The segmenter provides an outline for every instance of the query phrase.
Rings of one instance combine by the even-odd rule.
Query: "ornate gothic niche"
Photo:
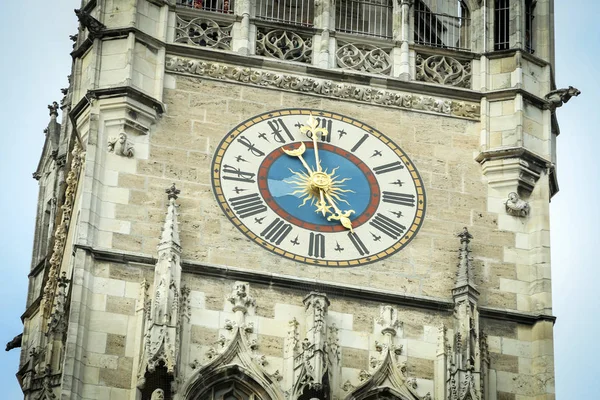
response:
[[[251,346],[242,329],[236,329],[235,335],[225,350],[214,358],[208,363],[195,371],[180,390],[181,398],[193,400],[240,400],[244,399],[267,400],[283,399],[285,396],[279,387],[279,383],[275,377],[268,374],[254,359]],[[217,394],[225,397],[216,397]]]
[[[392,351],[388,350],[383,360],[380,365],[370,376],[364,375],[365,380],[351,393],[347,396],[345,400],[366,400],[379,399],[418,400],[426,400],[429,395],[423,397],[419,396],[415,389],[415,383],[411,384],[396,364]]]

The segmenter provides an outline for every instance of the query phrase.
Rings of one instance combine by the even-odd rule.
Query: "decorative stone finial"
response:
[[[165,190],[165,193],[167,193],[168,197],[169,200],[174,199],[175,201],[178,197],[178,194],[180,194],[180,190],[176,188],[175,183],[173,183],[171,187]]]
[[[571,97],[577,97],[581,92],[577,89],[571,86],[567,87],[569,88],[565,88],[552,91],[548,93],[545,97],[549,104],[550,109],[553,110],[560,107],[569,101]]]
[[[247,312],[249,307],[252,307],[256,305],[255,301],[249,294],[249,287],[248,283],[244,282],[235,282],[233,289],[230,295],[227,299],[233,306],[233,312],[240,311],[245,315]]]
[[[510,215],[518,217],[527,217],[529,213],[530,209],[529,203],[519,198],[518,193],[514,192],[509,193],[507,201],[505,203],[506,208],[506,212]]]
[[[462,231],[456,235],[460,238],[459,261],[457,267],[457,278],[453,293],[455,296],[463,293],[464,289],[476,296],[479,294],[476,290],[473,281],[473,270],[471,253],[470,242],[473,237],[468,231],[467,227],[464,227]]]
[[[53,116],[57,117],[58,115],[58,110],[59,106],[57,102],[55,101],[50,105],[48,105],[49,113],[50,116]]]

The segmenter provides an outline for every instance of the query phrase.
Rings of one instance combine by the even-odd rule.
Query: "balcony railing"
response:
[[[186,7],[208,11],[221,13],[232,14],[234,9],[234,0],[177,0],[177,5]]]
[[[448,14],[431,12],[427,6],[421,1],[416,1],[414,11],[414,39],[415,43],[427,46],[459,50],[470,50],[471,41],[470,32],[470,19],[463,16],[453,16]]]

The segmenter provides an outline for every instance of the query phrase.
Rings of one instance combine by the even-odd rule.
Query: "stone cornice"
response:
[[[522,58],[535,64],[542,67],[551,66],[550,62],[533,55],[526,51],[517,47],[516,49],[496,50],[491,52],[483,53],[483,55],[489,59],[496,59],[509,57],[513,57],[520,51]]]
[[[267,285],[283,289],[296,289],[301,287],[307,291],[316,290],[332,295],[412,307],[420,309],[441,311],[449,314],[453,312],[454,302],[449,299],[407,294],[380,289],[375,289],[314,279],[297,277],[286,275],[211,264],[190,260],[182,260],[181,264],[183,273],[195,274],[210,277],[237,280]],[[75,249],[80,249],[89,253],[96,259],[108,262],[141,264],[153,268],[156,262],[156,258],[150,255],[105,249],[99,249],[88,246],[75,245]],[[556,317],[552,315],[494,308],[480,305],[479,310],[481,317],[497,320],[508,321],[531,325],[541,321],[555,322]]]
[[[70,114],[71,121],[76,121],[90,102],[90,99],[97,99],[126,96],[124,97],[130,97],[154,109],[159,114],[164,113],[165,107],[163,103],[152,97],[131,86],[121,86],[119,87],[114,87],[89,90],[86,95],[82,97],[80,101],[71,109]]]
[[[248,62],[244,66],[227,63],[200,60],[168,55],[166,62],[166,71],[173,73],[195,76],[199,76],[210,79],[240,83],[248,85],[300,93],[360,103],[408,110],[474,120],[479,119],[480,109],[479,103],[458,101],[414,93],[409,91],[403,92],[387,89],[385,84],[388,79],[356,74],[351,74],[346,71],[332,70],[325,70],[314,67],[299,66],[293,73],[281,72],[273,72],[273,68],[264,69],[260,67],[255,67]],[[254,59],[255,62],[264,63],[271,60]],[[333,79],[323,79],[316,76],[329,76]],[[426,85],[417,85],[421,88]],[[247,62],[251,60],[244,58]]]

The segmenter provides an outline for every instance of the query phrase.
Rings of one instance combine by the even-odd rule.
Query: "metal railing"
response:
[[[263,20],[302,26],[313,27],[314,4],[314,0],[280,0],[276,1],[270,0],[257,0],[256,5],[256,18]]]
[[[393,6],[390,0],[338,0],[336,6],[336,30],[347,33],[387,38],[391,38],[393,29],[392,24]]]
[[[434,13],[421,1],[416,1],[414,11],[414,40],[416,44],[424,45],[434,47],[445,48],[459,50],[470,50],[471,44],[470,19],[463,15],[455,16],[443,13]]]
[[[177,0],[177,5],[206,11],[229,14],[232,14],[234,9],[234,0]]]

